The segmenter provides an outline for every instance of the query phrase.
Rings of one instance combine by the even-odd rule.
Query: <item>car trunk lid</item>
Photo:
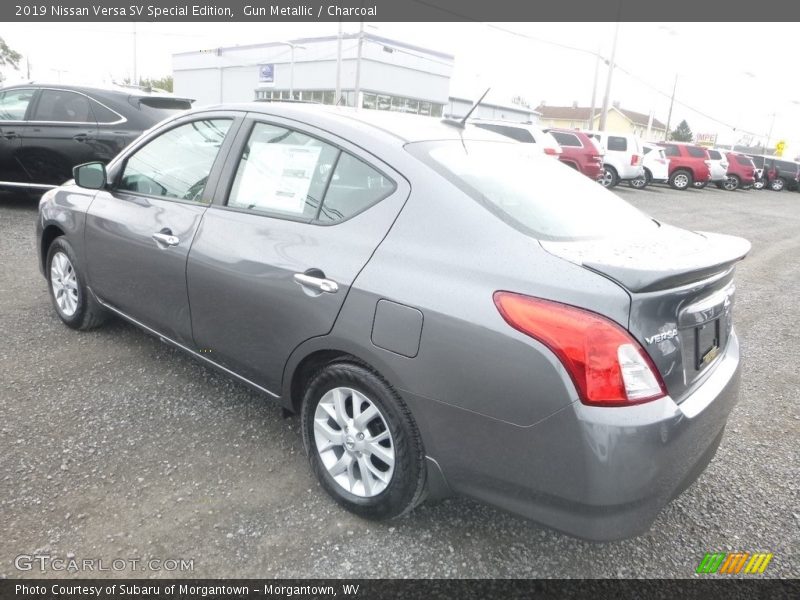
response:
[[[688,231],[661,224],[656,230],[640,235],[603,240],[555,241],[542,241],[541,245],[550,253],[580,265],[614,281],[627,291],[631,299],[628,329],[650,356],[658,369],[671,396],[680,402],[704,376],[725,348],[732,330],[732,310],[735,288],[733,281],[735,263],[744,258],[751,248],[749,242],[741,238],[718,234]]]

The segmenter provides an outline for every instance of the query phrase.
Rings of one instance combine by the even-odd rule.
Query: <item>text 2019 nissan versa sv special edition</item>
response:
[[[142,135],[107,166],[94,162],[76,168],[74,182],[45,193],[38,209],[39,260],[60,319],[75,330],[95,327],[113,313],[253,387],[302,416],[302,430],[311,465],[325,489],[346,508],[364,517],[387,518],[404,514],[427,497],[465,494],[586,539],[609,540],[646,532],[662,507],[694,481],[715,453],[738,391],[739,346],[732,324],[735,264],[747,254],[750,244],[741,238],[682,230],[651,219],[610,192],[532,147],[473,127],[408,115],[280,103],[223,106],[187,112]]]

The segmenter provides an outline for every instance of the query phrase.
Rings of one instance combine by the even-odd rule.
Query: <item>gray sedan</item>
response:
[[[91,163],[75,168],[75,180],[43,195],[37,227],[41,265],[59,318],[79,331],[101,325],[109,315],[121,317],[248,385],[301,416],[303,437],[312,467],[324,489],[349,510],[369,518],[396,518],[427,499],[462,493],[583,538],[607,541],[646,532],[661,508],[695,480],[714,455],[738,392],[739,346],[732,324],[735,264],[749,252],[749,242],[729,236],[681,230],[656,221],[537,149],[461,123],[388,113],[291,104],[247,104],[185,112],[146,133],[109,164]]]

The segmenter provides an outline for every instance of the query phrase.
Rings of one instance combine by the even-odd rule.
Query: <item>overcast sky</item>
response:
[[[796,24],[694,23],[621,23],[610,99],[627,108],[645,113],[653,111],[658,119],[666,123],[673,83],[678,76],[676,100],[671,123],[673,128],[682,119],[686,119],[694,133],[717,133],[721,142],[737,141],[749,131],[755,143],[766,138],[773,118],[772,142],[782,139],[788,142],[787,156],[800,156],[800,87],[796,73]],[[543,100],[552,105],[569,105],[574,101],[589,106],[596,63],[592,51],[610,57],[615,23],[516,23],[494,24],[462,23],[369,23],[369,32],[453,54],[456,58],[450,92],[477,96],[487,87],[493,87],[491,99],[503,102],[518,94],[535,106]],[[30,60],[31,76],[39,80],[97,79],[122,79],[133,72],[133,24],[129,23],[8,23],[0,25],[0,36]],[[137,23],[136,28],[138,74],[155,77],[171,74],[171,54],[182,51],[335,34],[337,23],[258,23]],[[604,92],[607,70],[601,65],[597,96],[599,105]],[[345,32],[356,32],[358,23],[344,23]],[[24,60],[20,75],[5,71],[8,81],[25,73]]]

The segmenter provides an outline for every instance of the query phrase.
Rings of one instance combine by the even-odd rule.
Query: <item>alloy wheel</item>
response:
[[[674,181],[675,186],[680,189],[686,188],[689,184],[689,180],[688,176],[682,173],[680,173],[675,176]]]
[[[724,189],[728,191],[735,191],[738,187],[738,180],[733,177],[727,177],[723,184]]]
[[[314,418],[314,434],[316,450],[323,465],[333,479],[340,487],[354,495],[367,498],[376,496],[385,490],[391,481],[395,463],[395,452],[394,441],[385,418],[375,403],[359,391],[345,387],[337,387],[325,393],[316,408]]]
[[[53,293],[58,309],[64,316],[69,317],[75,314],[78,306],[78,289],[76,275],[74,268],[70,260],[66,254],[62,252],[58,252],[53,255],[51,262],[50,279]]]

